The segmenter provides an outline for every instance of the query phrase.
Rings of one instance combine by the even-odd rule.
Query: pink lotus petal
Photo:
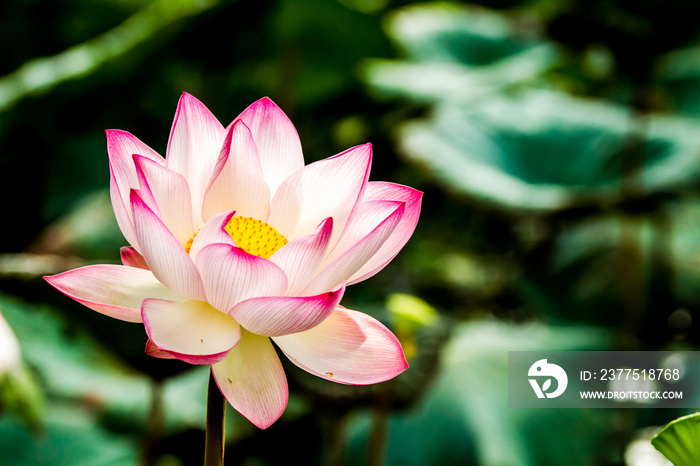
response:
[[[134,162],[142,191],[147,190],[158,210],[154,209],[150,202],[143,196],[141,196],[144,201],[160,218],[182,245],[193,236],[194,230],[192,220],[192,203],[187,182],[183,176],[139,155],[134,155]]]
[[[159,218],[161,218],[161,213],[157,203],[148,185],[145,183],[143,188],[132,188],[130,192],[135,192],[138,196],[151,211]]]
[[[388,380],[403,372],[408,366],[399,342],[389,329],[374,318],[362,313],[340,307],[319,325],[310,330],[304,332],[273,338],[275,342],[292,362],[303,369],[322,378],[339,383],[361,385],[376,383]]]
[[[178,105],[169,140],[166,158],[166,164],[167,168],[183,175],[188,182],[192,199],[192,209],[193,219],[196,229],[203,224],[202,215],[202,207],[205,191],[215,166],[226,135],[226,130],[205,106],[199,100],[187,93],[183,93]]]
[[[287,286],[287,280],[283,271],[277,266],[268,260],[249,254],[237,247],[226,244],[209,244],[198,252],[196,259],[196,263],[202,275],[208,302],[213,306],[221,311],[226,313],[238,303],[248,298],[279,295],[283,294]]]
[[[196,264],[196,258],[202,248],[215,243],[221,243],[235,246],[235,242],[225,229],[226,226],[236,212],[223,212],[211,218],[201,229],[196,235],[191,245],[189,255]]]
[[[279,107],[269,99],[270,98],[265,97],[255,102],[242,112],[237,119],[241,119],[250,130],[257,146],[265,181],[270,191],[272,197],[283,181],[298,170],[304,167],[304,163],[301,144],[294,125]]]
[[[377,252],[349,279],[348,284],[356,283],[371,277],[384,268],[398,253],[408,241],[415,230],[421,210],[422,192],[406,186],[385,182],[369,182],[367,186],[362,203],[384,200],[400,201],[405,203],[405,211],[400,222],[389,237]]]
[[[222,360],[226,355],[240,340],[240,326],[233,318],[218,311],[205,302],[191,300],[176,302],[157,299],[146,299],[142,305],[142,317],[146,331],[150,339],[160,351],[164,351],[179,359],[192,364],[213,364]]]
[[[307,297],[271,297],[253,298],[240,302],[229,313],[247,330],[258,335],[273,336],[280,336],[308,330],[320,324],[335,310],[343,295],[345,288],[343,283],[338,289],[320,295]]]
[[[212,216],[219,212],[236,211],[238,216],[251,217],[266,221],[269,213],[270,190],[265,183],[257,147],[249,129],[241,120],[236,120],[230,128],[205,195],[203,210],[204,221],[208,221]]]
[[[106,130],[108,156],[113,179],[117,184],[122,195],[122,202],[128,204],[129,189],[138,187],[138,180],[132,158],[133,154],[138,154],[147,158],[160,165],[164,165],[164,160],[160,155],[133,135],[127,132],[118,130]]]
[[[355,273],[377,252],[394,230],[403,216],[405,208],[403,202],[397,206],[393,204],[394,210],[370,232],[324,268],[309,284],[301,295],[314,295],[332,289],[340,283],[346,280]]]
[[[162,283],[183,297],[205,301],[206,297],[203,284],[197,269],[182,245],[155,214],[150,210],[136,193],[132,190],[131,203],[133,212],[135,231],[142,254],[149,268]]]
[[[311,278],[317,273],[325,256],[333,228],[333,219],[329,217],[321,223],[313,234],[296,238],[284,246],[270,257],[270,261],[278,265],[285,273],[288,279],[288,286],[285,295],[290,296],[298,296],[308,283]]]
[[[122,247],[120,250],[120,254],[123,265],[133,267],[149,270],[144,258],[132,247]]]
[[[298,171],[285,180],[273,198],[271,204],[269,223],[288,239],[310,234],[324,218],[333,217],[334,229],[331,241],[331,248],[337,242],[355,205],[359,200],[368,177],[371,163],[371,144],[366,144],[348,150],[338,155],[311,164]]]
[[[113,169],[110,167],[111,174],[110,183],[110,198],[118,225],[123,235],[129,244],[130,244],[138,251],[140,250],[133,225],[131,208],[130,210],[124,202],[122,194],[116,181]]]
[[[354,246],[397,210],[396,209],[405,205],[401,202],[393,201],[370,201],[359,204],[356,209],[351,221],[347,226],[336,246],[324,260],[322,267],[324,268]]]
[[[282,365],[269,338],[252,334],[242,329],[242,335],[240,343],[230,351],[224,360],[212,366],[212,370],[219,389],[232,407],[259,428],[265,429],[274,423],[283,413],[288,401],[288,391],[287,382]]]
[[[149,356],[161,359],[177,359],[173,355],[167,352],[161,350],[157,348],[155,344],[152,340],[148,339],[146,345],[145,349],[145,353]]]
[[[52,276],[44,277],[52,286],[69,297],[98,312],[123,321],[132,322],[141,322],[141,305],[143,300],[149,298],[159,298],[171,300],[183,299],[158,281],[151,271],[138,268],[115,265],[94,265],[76,269]]]

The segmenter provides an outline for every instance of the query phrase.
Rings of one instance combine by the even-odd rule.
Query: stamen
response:
[[[189,254],[195,237],[196,237],[199,232],[199,230],[193,234],[193,235],[186,243],[184,246],[185,251]]]
[[[236,245],[248,253],[262,258],[267,259],[288,242],[286,238],[271,226],[266,223],[256,219],[248,217],[232,217],[224,228],[234,241]]]
[[[256,219],[248,217],[232,217],[224,228],[234,241],[236,245],[248,253],[262,258],[267,259],[288,242],[286,238],[271,226],[266,223]],[[185,251],[189,254],[194,240],[199,232],[199,229],[186,243],[184,246]]]

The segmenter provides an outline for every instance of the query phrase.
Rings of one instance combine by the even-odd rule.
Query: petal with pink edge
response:
[[[132,158],[133,154],[138,154],[147,158],[160,165],[164,165],[164,160],[160,155],[133,135],[127,132],[119,130],[106,130],[107,145],[110,167],[114,181],[116,182],[122,195],[122,202],[128,205],[129,199],[129,190],[139,186],[138,180]]]
[[[205,301],[206,297],[201,279],[197,269],[182,245],[155,214],[150,210],[136,193],[132,189],[131,203],[133,211],[135,231],[142,254],[149,268],[162,283],[180,295],[188,298]]]
[[[309,164],[286,179],[272,199],[268,223],[275,228],[288,239],[310,234],[324,218],[333,217],[334,229],[331,241],[331,247],[337,242],[355,205],[360,199],[369,174],[372,152],[370,143],[347,150],[330,158]]]
[[[93,265],[76,269],[52,276],[44,277],[56,289],[93,310],[117,319],[129,322],[141,322],[141,306],[144,299],[151,298],[159,298],[171,300],[178,300],[182,298],[158,281],[151,271],[138,268],[115,265]]]
[[[177,359],[173,355],[157,348],[155,344],[152,340],[148,339],[146,345],[145,349],[145,353],[149,356],[161,359]]]
[[[148,299],[143,302],[142,309],[142,318],[149,338],[159,350],[166,352],[179,359],[192,364],[213,364],[222,360],[228,352],[232,348],[239,342],[241,336],[239,324],[231,317],[218,311],[205,302],[190,300],[176,302],[157,299]]]
[[[192,199],[192,210],[195,227],[199,227],[203,222],[201,216],[204,193],[214,169],[226,135],[225,129],[204,104],[190,94],[183,93],[179,103],[171,131],[166,156],[166,164],[167,168],[183,175],[188,182]]]
[[[288,286],[285,295],[290,296],[299,296],[310,280],[318,271],[326,254],[327,249],[333,229],[333,219],[329,217],[322,222],[313,234],[296,238],[288,243],[270,257],[270,261],[278,265],[285,273],[288,279]]]
[[[379,272],[393,259],[409,240],[415,229],[419,218],[423,193],[410,187],[386,182],[369,182],[363,198],[363,203],[378,200],[385,200],[400,201],[405,203],[405,211],[400,222],[378,251],[349,279],[348,284],[353,284],[369,278]]]
[[[322,267],[326,266],[342,255],[369,234],[386,219],[392,215],[398,208],[403,206],[403,203],[395,201],[369,201],[358,205],[352,218],[333,250],[327,256],[324,260]]]
[[[242,335],[240,343],[230,351],[224,360],[212,366],[212,370],[219,389],[233,408],[259,428],[265,429],[271,425],[281,416],[285,409],[288,401],[288,391],[287,382],[282,365],[273,346],[268,337],[261,336],[252,334],[242,329]]]
[[[270,297],[254,298],[243,301],[234,306],[230,313],[244,328],[255,334],[269,336],[280,336],[305,331],[317,326],[332,314],[342,298],[345,288],[343,283],[339,288],[330,292],[315,296],[303,297]]]
[[[287,286],[287,280],[285,274],[278,266],[267,260],[247,253],[240,248],[226,244],[211,244],[200,250],[196,258],[196,263],[201,274],[206,292],[207,300],[210,304],[221,311],[226,313],[238,303],[248,298],[268,296],[278,296],[283,294]]]
[[[303,369],[322,378],[343,384],[365,385],[389,380],[404,371],[408,366],[399,341],[385,326],[375,319],[363,313],[339,307],[333,314],[319,325],[308,331],[280,337],[273,337],[274,341],[292,362]]]
[[[304,163],[301,144],[294,125],[282,110],[269,98],[265,97],[253,103],[240,114],[237,119],[241,119],[250,130],[258,149],[261,164],[265,180],[272,196],[285,179],[303,167]]]
[[[340,283],[345,281],[364,265],[379,249],[397,226],[404,212],[404,206],[402,202],[397,207],[394,203],[394,210],[371,231],[329,264],[307,285],[302,295],[314,295],[332,289]]]
[[[117,223],[124,237],[130,245],[134,247],[138,251],[140,250],[133,225],[131,209],[126,207],[130,205],[128,199],[126,205],[115,178],[113,169],[110,167],[111,176],[110,181],[110,197]]]
[[[250,131],[242,120],[236,120],[230,128],[205,195],[203,209],[203,215],[205,222],[218,212],[236,211],[239,216],[250,217],[266,221],[269,213],[270,192],[264,180],[262,168],[257,147]]]
[[[132,247],[121,247],[120,250],[120,254],[123,265],[148,270],[148,267],[143,257]]]
[[[183,176],[156,163],[142,156],[134,155],[134,161],[142,190],[148,190],[152,197],[154,203],[158,206],[158,210],[153,209],[176,238],[183,244],[190,238],[194,232],[192,218],[192,203],[187,182]]]

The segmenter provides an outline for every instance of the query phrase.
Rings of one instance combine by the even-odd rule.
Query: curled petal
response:
[[[368,177],[371,163],[371,144],[366,144],[348,150],[336,156],[310,164],[287,178],[276,193],[271,202],[269,223],[288,239],[310,234],[324,218],[333,217],[334,225],[331,247],[337,242],[355,205],[359,200]]]
[[[144,258],[132,247],[122,247],[120,250],[120,254],[123,265],[148,270],[148,267],[146,263]]]
[[[377,252],[349,279],[348,284],[356,283],[371,277],[384,268],[398,253],[408,241],[415,230],[421,210],[422,192],[406,186],[385,182],[369,182],[367,186],[362,203],[380,200],[400,201],[405,203],[405,211],[398,225]]]
[[[339,283],[346,280],[360,269],[379,249],[397,226],[404,212],[404,206],[402,202],[399,206],[393,205],[394,210],[371,231],[329,264],[311,281],[302,294],[307,295],[317,294],[335,287]]]
[[[269,336],[280,336],[309,330],[322,322],[335,310],[343,295],[345,288],[343,283],[339,288],[330,292],[311,297],[271,297],[253,298],[240,302],[229,312],[244,328],[255,334]]]
[[[162,283],[180,295],[188,298],[205,301],[206,297],[201,279],[197,269],[182,245],[155,214],[151,211],[136,193],[132,191],[131,202],[133,211],[135,231],[142,254],[149,268]]]
[[[151,271],[138,268],[115,265],[94,265],[76,269],[52,276],[44,277],[50,284],[63,293],[93,310],[117,319],[129,322],[141,322],[141,306],[144,299],[151,298],[159,298],[171,300],[183,299],[158,281]]]
[[[226,135],[226,130],[206,107],[199,100],[187,93],[183,93],[179,103],[171,131],[167,150],[166,159],[167,168],[183,175],[188,182],[192,199],[192,213],[195,226],[199,227],[202,223],[202,207],[205,191],[215,166]]]
[[[241,119],[250,130],[257,147],[265,181],[272,196],[285,179],[303,167],[304,163],[301,144],[294,125],[279,107],[269,98],[265,97],[255,102],[243,111],[236,120]]]
[[[189,300],[180,302],[176,302],[157,299],[148,299],[143,302],[142,309],[142,316],[145,328],[150,340],[155,344],[158,349],[191,364],[213,364],[223,359],[231,348],[235,346],[240,340],[240,326],[233,318],[218,311],[205,302]]]
[[[264,430],[275,422],[282,414],[287,405],[288,397],[288,388],[283,368],[274,348],[268,337],[258,336],[243,330],[240,343],[229,352],[225,359],[211,367],[218,387],[231,406],[256,426]]]
[[[209,303],[216,308],[225,313],[234,307],[239,302],[252,297],[273,296],[283,294],[287,286],[287,279],[282,270],[270,261],[247,253],[240,248],[226,244],[211,244],[201,249],[196,258],[196,263],[201,273]]]
[[[275,342],[292,362],[306,371],[325,379],[346,384],[363,385],[381,382],[393,378],[405,370],[408,366],[400,344],[392,332],[374,318],[362,313],[339,307],[331,316],[312,329],[304,332],[273,338]]]
[[[329,217],[322,222],[313,234],[296,238],[291,241],[270,257],[270,261],[278,265],[285,273],[288,279],[287,296],[298,296],[308,283],[311,278],[318,272],[326,253],[333,229],[333,219]]]
[[[216,213],[236,210],[238,216],[251,217],[266,221],[269,211],[270,192],[265,182],[256,144],[248,127],[241,120],[237,120],[231,125],[205,195],[203,209],[204,220],[208,221]]]
[[[177,359],[171,354],[167,352],[160,350],[155,344],[152,340],[148,339],[146,345],[145,349],[145,353],[149,356],[161,359]]]

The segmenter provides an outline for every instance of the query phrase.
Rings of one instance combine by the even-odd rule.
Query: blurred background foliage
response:
[[[228,415],[226,465],[618,465],[645,466],[662,464],[648,444],[657,427],[687,412],[666,410],[516,410],[507,408],[506,368],[508,350],[696,350],[700,344],[700,292],[700,3],[681,0],[488,0],[460,3],[383,0],[19,0],[0,4],[0,167],[4,216],[0,254],[0,309],[21,347],[22,365],[0,371],[0,457],[3,465],[189,465],[202,461],[207,369],[145,357],[143,327],[107,319],[55,292],[40,277],[89,263],[118,262],[123,239],[114,220],[107,190],[109,177],[103,130],[113,128],[128,130],[163,154],[178,97],[184,90],[200,98],[225,125],[252,101],[267,94],[285,110],[297,127],[308,163],[370,140],[374,146],[373,179],[408,184],[425,192],[422,217],[412,241],[383,273],[348,290],[343,304],[375,315],[401,338],[412,368],[391,382],[368,387],[350,387],[319,380],[286,363],[291,392],[289,408],[275,426],[260,432],[231,410]]]

